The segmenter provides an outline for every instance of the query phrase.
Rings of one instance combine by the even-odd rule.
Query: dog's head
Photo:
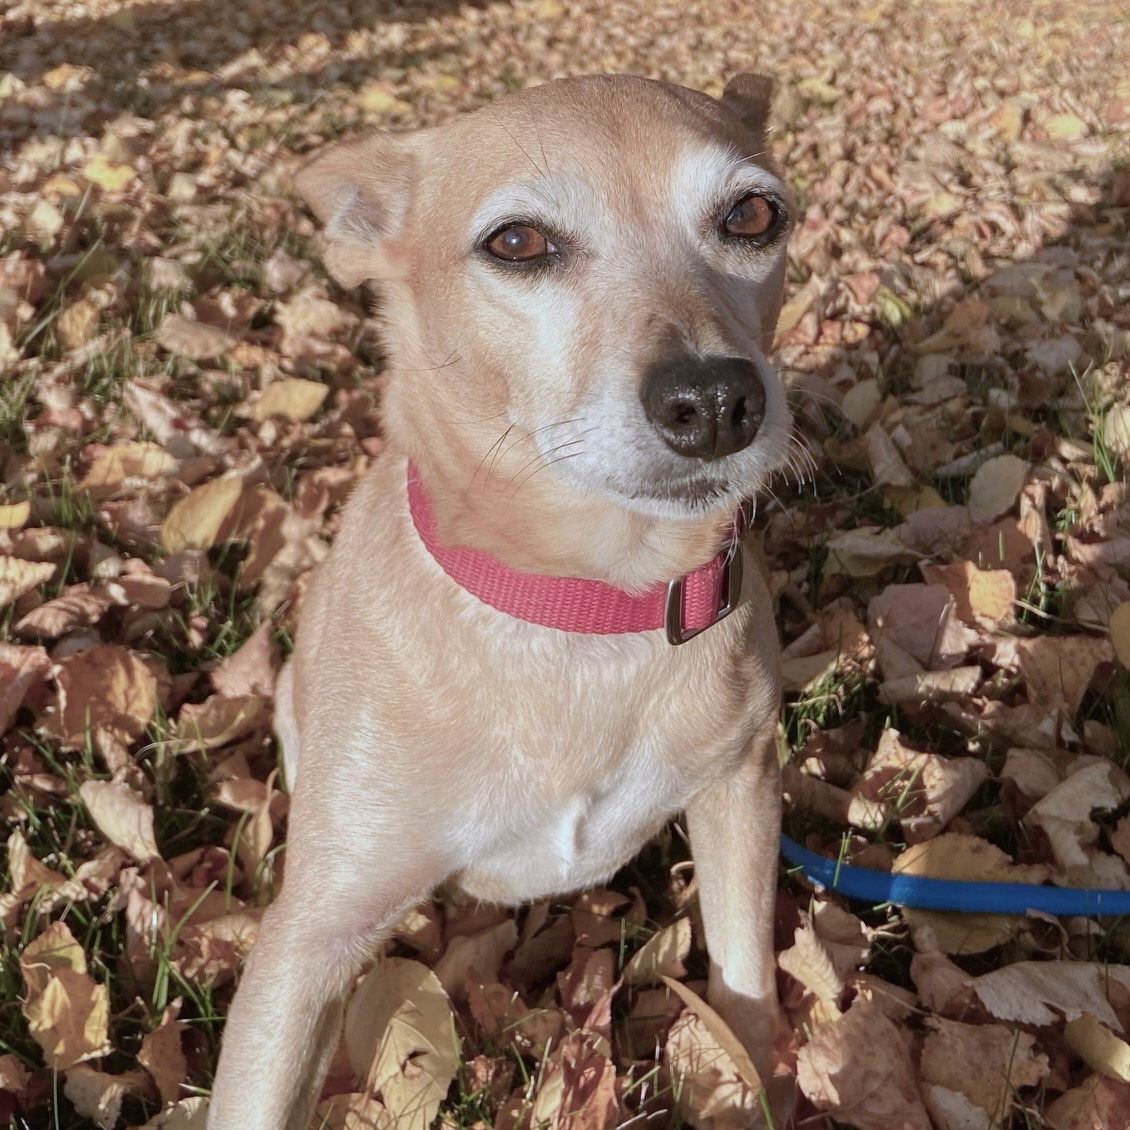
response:
[[[781,385],[765,358],[781,302],[788,214],[786,191],[766,152],[764,132],[771,83],[761,76],[739,75],[718,100],[671,84],[622,75],[571,78],[528,89],[435,128],[376,136],[330,148],[299,172],[296,184],[326,225],[325,265],[343,285],[379,280],[392,366],[385,407],[391,437],[420,463],[460,468],[463,485],[520,496],[525,482],[608,502],[636,514],[679,519],[727,512],[785,458],[790,422]]]

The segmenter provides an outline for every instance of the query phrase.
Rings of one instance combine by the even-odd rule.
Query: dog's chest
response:
[[[548,708],[542,716],[555,724],[507,734],[509,748],[497,747],[492,771],[474,794],[464,829],[467,865],[459,875],[460,886],[480,897],[503,902],[520,902],[600,884],[636,853],[664,823],[741,754],[746,727],[731,715],[716,729],[704,724],[700,714],[719,710],[716,702],[688,699],[674,689],[671,699],[622,686],[612,693],[605,687],[596,698],[561,683],[548,693],[544,683],[540,691]]]

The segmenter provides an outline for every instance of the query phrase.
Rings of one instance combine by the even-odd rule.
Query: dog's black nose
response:
[[[709,460],[717,459],[745,448],[752,442],[763,420],[765,405],[765,389],[756,367],[751,361],[741,358],[714,357],[694,358],[686,355],[656,362],[645,373],[641,391],[641,398],[646,416],[664,442],[681,455]]]

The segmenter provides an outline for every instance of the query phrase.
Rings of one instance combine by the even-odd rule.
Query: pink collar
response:
[[[435,560],[454,581],[482,601],[517,619],[565,631],[600,634],[613,634],[666,629],[669,643],[682,644],[727,616],[739,602],[742,578],[742,555],[739,542],[750,518],[745,504],[736,514],[727,545],[701,567],[669,583],[659,582],[638,596],[603,582],[581,578],[548,576],[515,570],[483,551],[466,547],[450,547],[439,544],[428,497],[414,465],[409,460],[407,482],[409,508],[417,533]]]

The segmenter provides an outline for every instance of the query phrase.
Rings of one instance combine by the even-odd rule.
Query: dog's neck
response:
[[[636,513],[579,491],[550,472],[514,482],[510,472],[467,473],[459,463],[444,463],[434,449],[410,452],[430,498],[439,540],[446,545],[460,545],[482,550],[512,568],[527,572],[600,580],[631,592],[640,592],[659,581],[668,581],[697,569],[720,549],[732,516],[729,512],[684,519],[665,519]]]

